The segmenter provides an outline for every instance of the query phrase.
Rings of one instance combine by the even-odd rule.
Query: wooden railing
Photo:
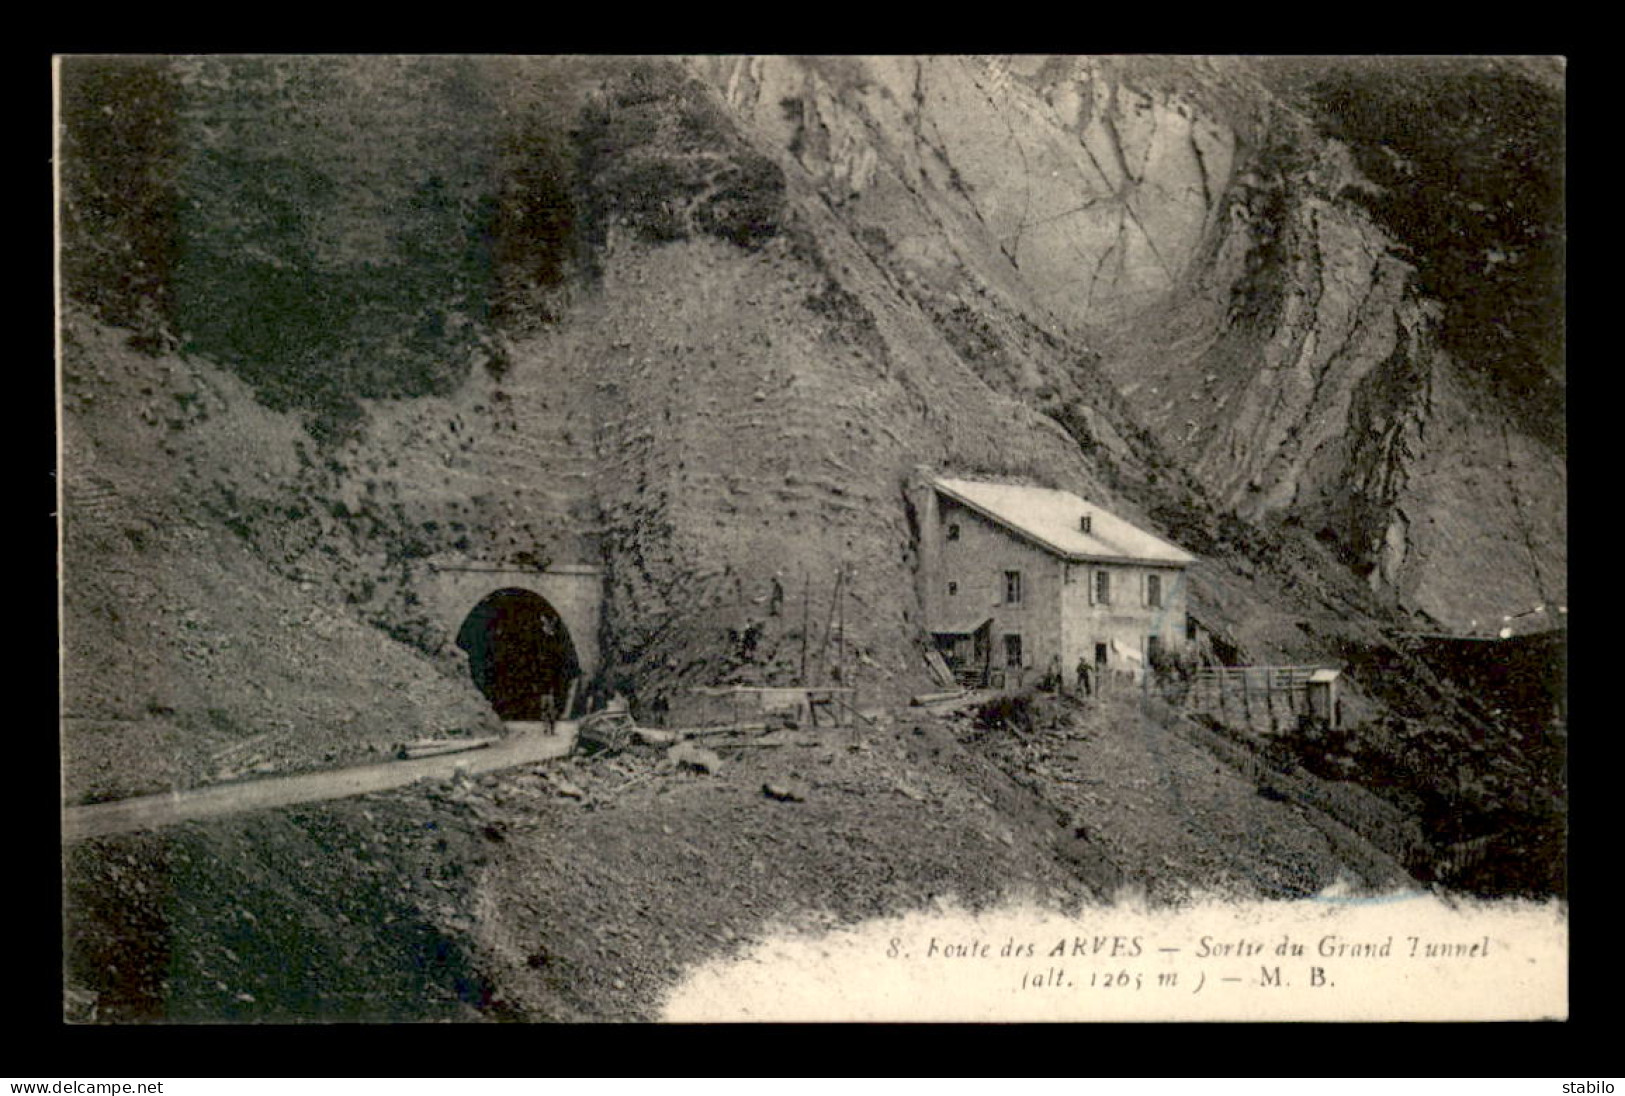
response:
[[[1299,714],[1308,710],[1308,681],[1322,666],[1250,666],[1240,667],[1212,666],[1199,669],[1191,677],[1183,700],[1187,707],[1216,714],[1222,719],[1251,725],[1261,720],[1275,726],[1290,724]]]
[[[969,689],[978,689],[986,686],[988,678],[987,672],[980,668],[962,668],[953,670],[954,679],[961,687]]]

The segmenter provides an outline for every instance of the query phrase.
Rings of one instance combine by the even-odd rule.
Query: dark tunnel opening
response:
[[[491,593],[470,612],[459,630],[456,645],[467,653],[472,679],[501,719],[508,721],[534,721],[561,714],[570,683],[581,673],[578,658],[565,623],[547,599],[528,590],[509,588]]]

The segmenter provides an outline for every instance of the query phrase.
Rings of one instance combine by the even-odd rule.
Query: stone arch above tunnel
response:
[[[521,589],[544,598],[564,621],[579,661],[584,689],[600,668],[600,632],[603,616],[603,574],[599,566],[561,562],[542,570],[513,567],[468,557],[448,556],[430,560],[428,572],[422,576],[414,589],[426,611],[440,628],[444,648],[463,657],[455,643],[471,611],[490,595],[502,589]]]
[[[572,682],[581,675],[583,667],[567,623],[547,598],[531,590],[509,586],[491,591],[470,610],[459,627],[455,645],[466,653],[473,681],[503,721],[534,721],[561,712]]]

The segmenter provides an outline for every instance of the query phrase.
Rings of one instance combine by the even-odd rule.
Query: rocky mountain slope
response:
[[[961,348],[993,385],[1022,392],[1047,411],[1068,410],[1075,386],[1046,374],[1037,331],[1100,366],[1175,462],[1191,471],[1219,506],[1317,535],[1388,603],[1460,629],[1566,599],[1560,300],[1561,71],[1531,62],[1275,62],[1186,58],[1024,58],[754,59],[709,60],[695,65],[766,142],[788,151],[856,230],[871,258],[946,328],[965,330]],[[1018,317],[1027,337],[1000,330],[989,311]],[[1423,131],[1411,118],[1438,110],[1440,127]]]
[[[1302,897],[1334,884],[1376,890],[1410,883],[1399,856],[1300,796],[1264,795],[1245,764],[1143,718],[1132,698],[1089,709],[1051,699],[1011,726],[964,711],[948,717],[918,711],[866,727],[715,739],[711,772],[675,764],[655,750],[569,760],[463,780],[431,781],[365,797],[94,840],[69,848],[65,867],[71,926],[67,950],[72,1019],[97,1022],[530,1021],[649,1020],[694,965],[739,953],[785,927],[846,925],[906,908],[989,908],[1017,897],[1060,909],[1130,897],[1177,903],[1202,894],[1256,899]],[[1338,813],[1382,821],[1382,803]],[[1303,773],[1274,782],[1315,783]]]
[[[1257,758],[1159,719],[1143,734],[1103,716],[1067,731],[969,728],[931,719],[744,757],[719,781],[631,764],[574,770],[584,799],[541,771],[181,832],[83,845],[69,865],[75,971],[117,1018],[400,1015],[375,997],[433,997],[427,1016],[645,1017],[677,969],[785,912],[852,918],[945,894],[987,902],[1018,889],[1096,900],[1123,882],[1169,897],[1199,885],[1263,895],[1306,894],[1344,874],[1376,887],[1405,878],[1412,838],[1375,845],[1340,817],[1407,834],[1423,814],[1466,818],[1453,843],[1507,831],[1506,858],[1550,866],[1561,839],[1561,747],[1524,748],[1390,637],[1395,628],[1457,626],[1563,597],[1563,435],[1519,383],[1560,402],[1561,370],[1517,350],[1550,341],[1529,298],[1509,296],[1509,346],[1488,366],[1462,331],[1464,292],[1395,217],[1365,129],[1334,130],[1314,75],[1227,60],[71,58],[61,69],[64,794],[87,801],[374,758],[410,738],[500,731],[434,601],[446,560],[525,571],[565,562],[603,568],[600,695],[621,690],[642,714],[685,685],[749,682],[843,679],[876,707],[926,688],[906,481],[920,465],[1068,487],[1196,552],[1191,607],[1232,658],[1347,666],[1346,716],[1369,735],[1321,758],[1328,778],[1260,777]],[[244,912],[287,914],[280,939],[331,932],[308,970],[347,964],[334,1001],[306,970],[268,976]],[[133,981],[111,987],[101,971],[133,939],[158,947]],[[943,839],[891,850],[885,837],[922,816]],[[801,805],[761,797],[762,779],[797,781],[817,794]],[[1372,771],[1403,795],[1381,802],[1342,777]],[[1533,245],[1491,264],[1535,274]],[[651,938],[650,881],[670,899]],[[1540,206],[1516,205],[1518,231],[1541,225]],[[1515,888],[1551,894],[1554,869]]]
[[[67,566],[90,579],[67,600],[69,714],[96,727],[128,719],[132,680],[209,681],[187,705],[144,699],[151,720],[258,727],[261,713],[161,627],[144,633],[172,653],[157,672],[138,643],[101,649],[130,559],[227,568],[232,589],[334,607],[392,658],[432,664],[411,676],[449,707],[416,725],[478,723],[458,654],[426,607],[436,559],[520,567],[583,561],[606,569],[603,688],[651,702],[685,684],[794,680],[806,645],[815,681],[831,677],[830,600],[844,571],[847,678],[883,697],[923,685],[904,479],[921,464],[1071,487],[1200,553],[1194,612],[1253,660],[1334,658],[1381,649],[1396,606],[1450,623],[1563,593],[1561,447],[1497,408],[1493,388],[1451,365],[1432,328],[1449,310],[1418,292],[1397,244],[1354,198],[1371,190],[1352,154],[1246,65],[1201,60],[787,59],[476,61],[276,58],[84,61],[64,70],[64,235]],[[306,629],[288,638],[334,687],[352,666]],[[217,551],[151,539],[188,524],[229,545]],[[1383,674],[1367,687],[1429,704],[1404,675]],[[364,713],[372,687],[355,678],[347,723],[387,723]],[[164,577],[196,602],[208,583]]]

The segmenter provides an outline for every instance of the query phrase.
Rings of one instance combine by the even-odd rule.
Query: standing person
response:
[[[556,729],[557,709],[557,699],[553,694],[548,693],[543,696],[540,707],[540,720],[544,725],[544,733],[550,736],[554,734]]]
[[[1083,696],[1088,697],[1093,696],[1092,668],[1086,657],[1080,657],[1076,669],[1078,686]]]

